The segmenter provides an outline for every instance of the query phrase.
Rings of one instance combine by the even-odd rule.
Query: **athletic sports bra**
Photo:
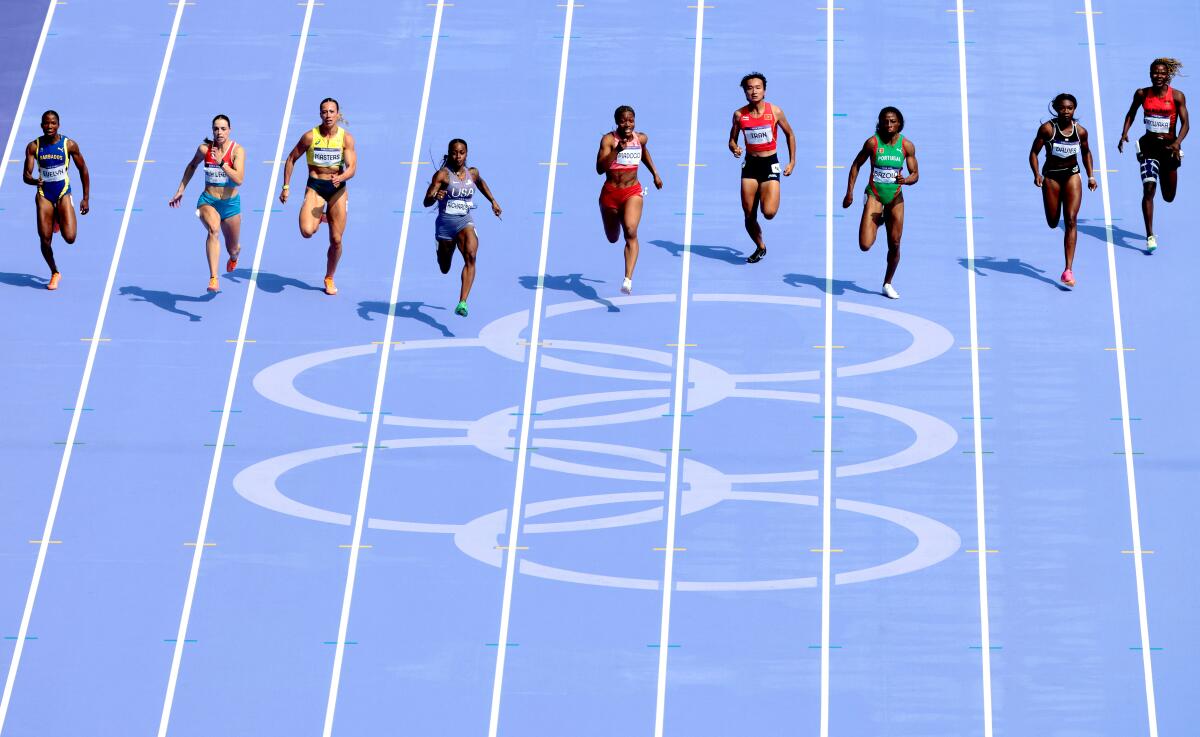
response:
[[[633,142],[628,144],[626,147],[618,152],[615,158],[608,167],[610,171],[636,171],[640,166],[642,159],[642,145],[640,141],[640,135],[635,130],[633,138]],[[619,136],[614,130],[613,135],[620,142]]]
[[[67,152],[68,137],[60,136],[58,142],[43,144],[41,136],[37,141],[37,161],[40,178],[45,182],[57,182],[67,180],[68,174],[69,158]]]
[[[326,137],[321,134],[319,126],[312,129],[312,140],[307,151],[307,161],[309,165],[330,168],[341,168],[344,163],[343,153],[345,145],[345,130],[339,126],[337,130],[332,136]]]
[[[1071,168],[1078,165],[1077,157],[1081,148],[1081,141],[1078,129],[1077,123],[1072,123],[1072,132],[1069,136],[1063,133],[1056,120],[1051,120],[1053,131],[1050,139],[1046,142],[1047,152],[1047,167],[1053,169]]]
[[[1144,122],[1147,133],[1158,135],[1174,135],[1177,115],[1172,88],[1168,85],[1166,89],[1166,94],[1162,97],[1157,97],[1145,93],[1143,100]]]
[[[739,127],[744,136],[747,151],[754,154],[769,155],[776,152],[776,140],[777,120],[770,103],[763,101],[763,113],[756,115],[750,114],[749,105],[739,110]]]
[[[456,178],[455,173],[447,168],[449,179],[446,197],[439,201],[439,214],[443,214],[455,216],[466,216],[474,206],[473,201],[473,195],[475,191],[475,180],[468,169],[463,178]]]
[[[230,181],[229,177],[223,168],[221,164],[232,164],[232,155],[237,143],[230,142],[228,149],[219,161],[214,157],[214,144],[210,144],[204,160],[204,173],[206,186],[231,188],[239,186]]]

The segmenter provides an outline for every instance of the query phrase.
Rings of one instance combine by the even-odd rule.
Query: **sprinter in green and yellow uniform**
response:
[[[892,283],[900,258],[900,244],[904,221],[904,200],[901,185],[914,185],[919,178],[915,147],[911,141],[901,135],[904,124],[903,115],[896,107],[887,106],[879,112],[875,135],[867,139],[855,158],[849,170],[847,192],[843,201],[843,208],[849,208],[853,201],[853,191],[859,169],[867,160],[871,159],[871,176],[865,192],[866,198],[859,230],[859,246],[864,253],[874,245],[880,224],[885,225],[888,245],[887,264],[882,293],[889,298],[898,300],[899,296]],[[908,167],[909,175],[903,175],[903,166]]]

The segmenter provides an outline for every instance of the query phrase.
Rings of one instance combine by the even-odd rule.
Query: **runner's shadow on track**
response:
[[[427,325],[441,332],[443,337],[456,337],[446,325],[442,324],[434,316],[421,311],[422,306],[445,311],[446,308],[421,302],[398,302],[395,306],[395,317],[405,319],[411,319]],[[359,303],[357,313],[362,319],[370,321],[374,319],[371,315],[379,315],[384,317],[388,316],[388,304],[384,302],[365,301]]]
[[[975,273],[980,276],[988,276],[985,270],[1028,277],[1053,286],[1060,291],[1070,291],[1070,289],[1050,277],[1044,276],[1046,272],[1016,258],[1000,261],[990,256],[975,259]],[[961,266],[968,269],[968,260],[960,257],[958,261]]]
[[[202,296],[196,297],[155,290],[148,290],[138,286],[124,286],[119,289],[119,295],[130,297],[132,301],[146,302],[170,313],[188,317],[191,322],[201,321],[201,316],[187,311],[179,307],[177,303],[205,303],[211,301],[218,295],[214,292],[209,292]]]
[[[323,292],[323,288],[315,286],[291,277],[286,277],[273,273],[259,271],[256,281],[258,288],[265,292],[276,294],[282,293],[288,287],[302,290]],[[248,280],[251,274],[250,269],[238,269],[223,276],[235,283],[239,283],[243,280]]]
[[[747,254],[731,247],[724,246],[691,245],[690,250],[695,255],[736,265],[745,265]],[[666,250],[676,257],[681,257],[684,249],[683,244],[662,240],[652,240],[650,243]]]
[[[596,289],[585,282],[606,283],[602,280],[584,278],[581,273],[573,273],[561,276],[547,274],[543,282],[545,288],[574,293],[584,299],[595,302],[606,307],[608,312],[620,312],[619,308],[610,301],[600,296]],[[534,290],[537,286],[537,276],[520,276],[519,281],[520,285],[529,290]]]
[[[1136,251],[1145,255],[1151,255],[1144,247],[1145,241],[1144,236],[1118,227],[1114,225],[1112,231],[1114,245],[1123,248]],[[1095,238],[1107,244],[1106,228],[1102,225],[1085,225],[1087,221],[1080,219],[1077,224],[1077,229],[1079,233]]]
[[[40,289],[45,289],[49,279],[29,274],[0,272],[0,283],[11,286],[18,287],[26,287]]]
[[[783,281],[790,286],[796,287],[811,286],[825,292],[826,283],[825,279],[805,274],[791,273],[784,276]],[[838,296],[844,295],[848,291],[868,295],[877,296],[879,292],[862,288],[853,281],[836,279],[832,281],[833,295]]]

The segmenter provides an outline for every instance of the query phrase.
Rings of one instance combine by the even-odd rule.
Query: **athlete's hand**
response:
[[[492,201],[491,206],[492,210],[495,216],[499,218],[502,214],[502,210],[498,202]]]
[[[333,175],[330,180],[335,187],[340,185],[344,182],[343,177],[341,171]]]
[[[1118,152],[1123,152],[1123,145],[1129,140],[1127,135],[1122,135],[1118,143]]]
[[[1094,177],[1088,177],[1088,189],[1091,191],[1095,191],[1098,185]]]
[[[281,189],[281,193],[279,199],[282,204],[286,204],[289,196],[290,188]]]
[[[743,152],[742,148],[736,144],[735,144],[730,147],[730,149],[735,158],[740,158]]]
[[[845,209],[850,207],[853,202],[853,194],[849,191],[845,196],[842,202],[842,207]]]
[[[1181,160],[1182,153],[1181,150],[1181,143],[1177,140],[1168,147],[1172,154],[1177,160]]]
[[[790,161],[785,167],[783,172],[784,176],[790,176],[794,167],[794,161]]]
[[[1039,174],[1035,174],[1034,181],[1035,187],[1040,188],[1043,186],[1043,177]]]
[[[80,203],[80,214],[85,215],[90,211],[89,202],[87,197],[84,197]]]
[[[444,200],[447,196],[447,190],[443,188],[438,190],[434,195],[435,199],[440,200]]]
[[[178,208],[182,200],[183,194],[183,190],[177,190],[174,196],[170,199],[168,203],[170,207],[174,208]]]
[[[663,187],[663,182],[659,176],[655,175],[653,181],[656,189],[661,190]]]

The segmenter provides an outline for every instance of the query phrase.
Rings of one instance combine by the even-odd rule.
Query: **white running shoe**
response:
[[[890,299],[899,299],[900,296],[898,292],[894,289],[890,283],[884,283],[882,290],[883,295],[884,295]]]
[[[628,295],[632,293],[632,282],[630,278],[624,278],[622,283],[621,290],[622,293]]]
[[[1157,243],[1156,236],[1151,235],[1146,238],[1146,244],[1147,252],[1152,253],[1158,248]]]

